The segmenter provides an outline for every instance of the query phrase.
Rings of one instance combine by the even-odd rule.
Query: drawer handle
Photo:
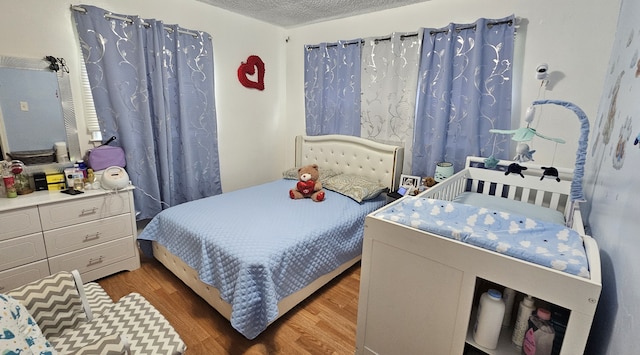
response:
[[[100,232],[96,232],[95,234],[91,235],[86,235],[84,238],[84,242],[86,242],[98,239],[100,238]]]
[[[97,207],[94,207],[90,209],[84,209],[81,211],[80,216],[85,216],[89,215],[94,214],[96,213],[98,209]]]
[[[104,258],[103,257],[103,256],[98,257],[100,258],[93,258],[89,259],[89,262],[87,266],[90,266],[102,263]]]

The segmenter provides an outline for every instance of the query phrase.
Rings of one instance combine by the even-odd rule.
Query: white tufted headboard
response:
[[[392,191],[396,191],[398,187],[403,164],[404,148],[380,143],[359,137],[340,135],[324,135],[320,136],[296,136],[296,151],[295,162],[297,167],[310,164],[316,164],[320,167],[329,168],[337,172],[362,176],[378,182],[387,187]]]

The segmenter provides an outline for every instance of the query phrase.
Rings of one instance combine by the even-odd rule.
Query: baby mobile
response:
[[[503,130],[493,129],[489,130],[490,133],[499,134],[507,134],[512,135],[512,140],[519,142],[516,148],[516,156],[512,159],[518,162],[524,162],[533,161],[533,155],[536,151],[531,148],[526,142],[530,142],[536,136],[556,143],[552,164],[555,160],[555,155],[558,143],[562,144],[566,143],[563,139],[550,137],[537,132],[535,128],[531,127],[536,112],[535,105],[543,103],[541,101],[536,101],[527,109],[525,117],[526,127],[519,128],[514,130]],[[542,63],[536,67],[535,79],[540,80],[540,88],[538,94],[538,99],[540,96],[540,90],[546,90],[549,83],[550,74],[548,64]],[[513,173],[517,174],[524,178],[522,171],[528,169],[517,163],[512,163],[507,169],[506,175]],[[543,167],[544,172],[540,180],[548,176],[560,181],[557,169],[551,167],[547,168]],[[486,168],[495,169],[500,161],[494,157],[493,153],[485,160],[484,164]],[[494,138],[494,151],[495,147],[497,138]]]
[[[489,133],[506,134],[512,135],[512,140],[519,142],[516,148],[516,156],[512,159],[520,163],[524,162],[533,161],[533,155],[535,152],[526,142],[530,142],[536,136],[556,143],[556,151],[558,143],[563,144],[567,142],[564,139],[551,137],[540,133],[535,128],[531,127],[536,112],[535,105],[543,101],[536,101],[526,110],[525,122],[527,123],[526,127],[522,127],[514,130],[508,130],[490,129]],[[522,171],[528,169],[516,163],[512,163],[507,169],[506,176],[510,173],[517,174],[524,178]],[[553,167],[543,167],[544,172],[541,178],[548,177],[553,178],[560,182],[557,169]],[[499,161],[492,155],[485,160],[485,166],[489,168],[495,168]],[[552,164],[555,159],[555,149]]]
[[[570,102],[557,100],[537,100],[532,103],[532,107],[537,105],[550,104],[560,105],[574,112],[577,116],[580,122],[580,134],[576,156],[573,179],[572,179],[570,192],[571,208],[576,208],[578,203],[586,201],[583,194],[582,181],[584,174],[584,167],[587,154],[588,138],[590,126],[588,119],[584,111],[574,104]],[[510,131],[505,134],[514,134],[515,137],[517,133],[523,134],[524,137],[531,136],[532,139],[534,135],[540,136],[540,134],[535,131],[518,129],[513,133]],[[553,176],[550,172],[552,168],[543,168],[545,171],[541,179],[547,176]],[[569,219],[566,223],[567,226],[571,226],[573,221]],[[544,139],[551,139],[548,137],[542,136]],[[514,164],[519,166],[519,164],[515,163]],[[521,137],[519,134],[517,137]]]

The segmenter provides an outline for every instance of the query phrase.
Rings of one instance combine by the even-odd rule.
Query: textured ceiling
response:
[[[317,22],[373,12],[427,1],[429,0],[197,0],[202,2],[236,13],[279,26],[289,28]]]

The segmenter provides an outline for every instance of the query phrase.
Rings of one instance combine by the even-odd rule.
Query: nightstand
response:
[[[386,195],[386,202],[387,204],[392,202],[404,196],[402,196],[402,195],[397,192],[388,192]]]

